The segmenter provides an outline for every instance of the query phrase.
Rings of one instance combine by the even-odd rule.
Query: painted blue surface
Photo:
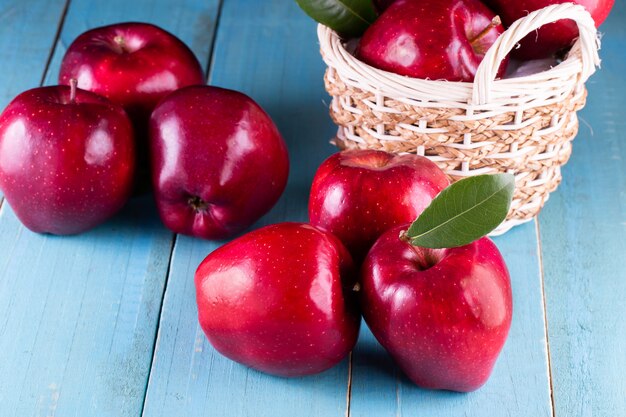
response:
[[[626,416],[626,270],[624,263],[626,252],[626,99],[626,59],[623,52],[626,42],[626,3],[618,1],[609,19],[603,27],[602,69],[590,81],[588,105],[580,114],[581,130],[575,142],[571,161],[563,170],[564,181],[540,216],[540,225],[545,276],[545,288],[556,416]]]
[[[278,204],[256,226],[283,221],[305,221],[309,187],[316,168],[325,157],[335,150],[327,142],[336,130],[329,121],[327,110],[322,101],[326,98],[322,82],[324,67],[315,46],[315,24],[300,12],[295,3],[276,0],[259,3],[242,0],[225,1],[222,9],[210,77],[211,84],[240,90],[252,97],[267,110],[276,122],[289,147],[292,164],[288,187]],[[164,304],[144,413],[145,417],[194,416],[248,416],[263,417],[296,416],[340,416],[346,413],[348,384],[348,361],[318,376],[298,379],[287,379],[271,377],[235,364],[216,353],[207,342],[198,325],[193,276],[198,263],[218,245],[180,236],[176,243]]]
[[[551,198],[538,221],[518,228],[495,240],[509,264],[514,292],[514,317],[510,337],[488,383],[476,393],[465,394],[425,391],[412,386],[399,372],[365,327],[352,358],[318,376],[296,379],[273,378],[229,361],[213,351],[198,326],[192,277],[198,263],[221,243],[174,236],[160,225],[150,198],[135,200],[115,219],[84,235],[64,238],[35,235],[22,227],[5,201],[0,211],[0,416],[150,416],[360,416],[595,416],[626,416],[626,302],[626,277],[621,262],[626,249],[625,107],[626,4],[620,1],[604,27],[603,69],[589,81],[590,94],[571,162],[564,169],[564,182]],[[93,26],[138,19],[158,24],[182,38],[210,68],[210,83],[243,91],[259,102],[276,121],[289,146],[292,168],[287,191],[274,209],[253,227],[286,220],[305,221],[309,186],[317,165],[335,149],[327,143],[335,130],[328,116],[322,81],[324,66],[319,56],[314,24],[290,0],[222,0],[193,0],[111,0],[105,1],[71,0],[64,20],[65,0],[0,0],[0,98],[3,106],[16,94],[41,82],[54,85],[61,56],[74,37]],[[215,26],[218,31],[211,59],[210,54]],[[57,29],[62,22],[59,40],[53,51]]]
[[[0,353],[0,417],[46,416],[138,416],[142,410],[153,351],[166,275],[174,236],[160,224],[151,197],[133,200],[120,215],[96,230],[79,236],[62,238],[36,235],[22,227],[5,201],[0,212]],[[209,1],[180,1],[177,9],[172,10],[170,2],[146,0],[135,1],[111,0],[104,2],[73,0],[68,9],[46,80],[46,84],[55,84],[60,59],[73,38],[87,28],[127,20],[141,20],[153,22],[173,31],[192,47],[203,63],[208,63],[212,35],[218,3]],[[38,85],[42,77],[42,72],[33,79],[33,87]],[[49,31],[42,28],[40,35],[50,37]],[[25,19],[20,23],[27,26],[30,22]],[[52,1],[39,7],[53,6]]]
[[[38,86],[41,82],[56,39],[56,35],[66,2],[65,0],[36,0],[27,2],[13,1],[0,1],[0,60],[3,69],[0,73],[0,108],[4,108],[15,96],[25,90]],[[36,26],[26,22],[37,22]]]
[[[119,216],[102,227],[80,236],[62,238],[34,234],[23,228],[5,202],[0,212],[0,246],[2,253],[0,268],[0,348],[3,357],[0,363],[0,416],[77,415],[122,416],[137,415],[141,407],[163,287],[172,237],[155,222],[150,201],[136,201]]]
[[[184,416],[188,417],[211,416],[253,416],[257,417],[302,416],[319,417],[344,415],[346,409],[348,372],[346,362],[324,373],[313,377],[294,379],[271,377],[233,362],[219,355],[208,343],[197,321],[193,275],[197,266],[208,253],[215,248],[214,244],[180,236],[176,242],[166,294],[143,416],[148,417]]]
[[[547,349],[545,334],[540,267],[536,245],[537,240],[534,223],[529,223],[510,231],[506,237],[500,237],[494,240],[505,257],[510,272],[513,291],[514,309],[513,321],[508,340],[489,380],[480,390],[467,394],[424,390],[416,387],[394,367],[392,361],[367,328],[362,329],[359,343],[353,354],[351,415],[355,417],[374,416],[378,417],[413,416],[470,416],[474,417],[519,416],[550,417],[551,411]]]

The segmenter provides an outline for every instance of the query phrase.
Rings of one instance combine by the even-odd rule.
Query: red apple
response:
[[[426,158],[415,155],[395,155],[381,151],[367,150],[353,150],[337,153],[330,157],[320,166],[314,178],[310,195],[309,212],[311,224],[328,231],[339,237],[351,252],[355,260],[361,260],[379,236],[391,227],[413,221],[430,203],[435,196],[449,184],[448,178],[437,166]]]
[[[286,146],[278,130],[268,115],[250,98],[239,92],[208,86],[193,86],[176,91],[161,102],[154,111],[151,118],[151,158],[153,187],[159,213],[164,224],[174,232],[210,239],[223,238],[242,231],[271,209],[284,190],[288,176],[289,164]]]
[[[353,290],[355,275],[349,253],[335,237],[308,225],[295,223],[284,223],[267,226],[249,233],[223,246],[212,253],[200,264],[195,276],[199,321],[211,344],[226,357],[248,366],[271,374],[290,377],[314,374],[325,370],[340,362],[350,351],[356,343],[360,321]]]
[[[22,93],[12,101],[0,116],[0,186],[7,200],[23,224],[34,232],[64,235],[83,232],[103,222],[117,212],[128,200],[132,186],[135,152],[131,123],[123,109],[104,98],[92,93],[76,89],[75,83],[72,88],[63,86],[37,88]]]
[[[512,316],[512,297],[509,275],[504,260],[491,240],[484,238],[462,247],[435,250],[415,247],[400,239],[399,234],[408,228],[409,224],[389,230],[376,242],[367,256],[361,272],[361,292],[364,317],[373,334],[412,381],[421,387],[466,392],[476,390],[486,382],[508,335]]]
[[[366,63],[383,70],[422,79],[441,79],[451,81],[473,81],[477,69],[485,54],[503,30],[494,13],[478,0],[396,0],[382,14],[366,31],[360,41],[357,52],[357,57]],[[506,61],[501,68],[501,75],[506,68]]]
[[[562,20],[557,22],[543,26],[539,30],[528,35],[520,43],[520,48],[513,50],[513,55],[518,58],[527,60],[544,58],[572,45],[579,33],[576,24],[571,20]],[[506,0],[485,0],[485,3],[500,15],[504,24],[508,26],[520,18],[524,17],[529,13],[541,9],[550,5],[570,2],[583,5],[591,14],[598,28],[609,14],[614,4],[614,0],[518,0],[514,1]]]
[[[108,98],[112,101],[123,106],[130,116],[135,129],[138,146],[138,176],[139,188],[144,188],[144,182],[148,182],[149,176],[147,138],[148,123],[151,112],[159,101],[171,92],[186,86],[204,84],[204,73],[198,61],[190,49],[175,36],[156,26],[144,23],[122,23],[93,29],[81,34],[69,47],[62,61],[59,77],[59,84],[69,84],[69,79],[77,79],[79,88],[91,91]]]

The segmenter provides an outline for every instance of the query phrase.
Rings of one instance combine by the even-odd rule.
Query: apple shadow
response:
[[[315,393],[316,398],[323,397],[327,400],[333,401],[339,397],[344,398],[346,394],[338,394],[339,387],[347,389],[349,366],[348,358],[345,358],[343,361],[329,369],[320,373],[312,375],[297,377],[284,377],[268,374],[250,367],[237,363],[233,363],[237,374],[245,374],[246,385],[250,387],[265,386],[269,381],[275,388],[283,393],[282,397],[288,402],[292,401],[299,402],[303,395],[307,396]],[[347,383],[338,385],[337,381],[344,381]],[[223,358],[220,360],[229,360]]]
[[[83,240],[96,239],[106,241],[119,238],[121,234],[130,235],[140,233],[144,235],[154,235],[171,234],[161,223],[154,203],[151,195],[143,195],[145,196],[131,198],[121,210],[101,224],[89,230],[80,233],[68,235],[58,235],[47,233],[39,233],[28,231],[43,239],[57,241],[55,240],[64,241],[69,243]],[[11,221],[19,222],[19,220],[8,203],[5,203],[4,210],[8,210],[6,214],[10,216]]]
[[[336,133],[336,128],[329,116],[327,103],[331,100],[325,94],[320,74],[319,85],[319,92],[315,92],[316,96],[292,94],[274,99],[268,103],[262,103],[264,108],[275,122],[288,147],[290,163],[289,179],[285,191],[273,209],[254,225],[252,229],[269,224],[286,221],[308,222],[308,204],[310,188],[315,174],[320,164],[329,156],[338,150],[330,141]]]
[[[361,347],[353,353],[353,368],[359,367],[361,372],[365,372],[369,375],[376,374],[387,379],[394,380],[404,375],[402,373],[397,367],[387,353],[376,348],[365,347]]]
[[[132,197],[122,209],[106,223],[103,226],[113,230],[131,230],[137,228],[144,230],[149,233],[153,233],[166,230],[160,221],[152,193],[139,196]]]
[[[360,330],[359,339],[352,353],[352,364],[353,374],[360,374],[367,375],[368,378],[373,377],[388,380],[391,382],[395,381],[402,373],[396,365],[390,355],[376,339],[363,319]]]
[[[429,390],[415,385],[399,368],[385,349],[378,342],[363,320],[361,327],[358,342],[353,351],[352,358],[352,372],[353,390],[362,389],[368,392],[376,391],[375,387],[380,387],[381,392],[391,386],[399,386],[406,394],[442,398],[461,398],[467,394],[445,390]]]

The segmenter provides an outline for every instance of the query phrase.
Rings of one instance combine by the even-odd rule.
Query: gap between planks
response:
[[[61,15],[53,41],[53,43],[48,56],[42,76],[40,80],[39,86],[43,86],[44,83],[57,47],[58,42],[60,38],[67,14],[70,6],[71,0],[66,0]]]
[[[213,35],[208,56],[209,58],[206,66],[205,77],[205,81],[208,85],[211,78],[213,69],[213,64],[214,62],[213,57],[218,33],[221,20],[221,16],[225,0],[219,0],[218,6],[215,19],[215,26],[213,30]]]
[[[351,413],[350,405],[351,405],[352,378],[353,355],[353,351],[350,351],[348,359],[348,377],[347,381],[346,404],[346,411],[345,416],[350,417]],[[364,321],[361,325],[365,325]]]
[[[147,398],[148,388],[152,378],[152,368],[156,357],[157,349],[157,345],[161,330],[161,317],[163,313],[163,307],[164,303],[172,267],[173,257],[174,250],[178,239],[178,234],[173,234],[170,243],[170,252],[168,261],[168,265],[165,276],[165,280],[161,297],[158,314],[158,324],[157,329],[154,334],[152,345],[152,353],[149,365],[149,372],[144,387],[144,397],[141,405],[140,416],[143,416]]]
[[[537,244],[537,249],[539,268],[543,310],[544,320],[544,331],[546,343],[546,349],[548,372],[548,377],[550,394],[551,412],[551,417],[556,417],[556,412],[554,398],[552,368],[550,346],[549,340],[548,321],[544,277],[544,270],[542,254],[542,247],[539,221],[536,215],[534,219]]]
[[[149,370],[144,389],[144,395],[139,416],[143,416],[147,400],[148,389],[152,380],[153,372],[153,365],[157,354],[159,337],[161,332],[161,328],[163,309],[173,262],[173,256],[178,240],[179,235],[175,233],[172,238],[170,248],[168,263],[158,315],[158,322],[152,345],[152,354],[149,366]],[[213,67],[213,59],[216,42],[223,6],[225,0],[219,0],[215,20],[215,24],[213,28],[213,34],[208,56],[208,60],[205,72],[205,83],[209,84],[211,74]]]

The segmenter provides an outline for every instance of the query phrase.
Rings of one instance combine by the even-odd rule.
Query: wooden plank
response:
[[[21,226],[8,205],[4,204],[0,213],[0,348],[3,358],[0,362],[0,416],[138,416],[141,412],[151,361],[173,236],[161,226],[150,197],[133,200],[126,209],[113,220],[91,232],[78,236],[65,238],[35,235]],[[47,79],[50,84],[55,84],[58,65],[66,47],[76,35],[90,27],[128,20],[141,20],[155,23],[171,30],[192,46],[202,62],[208,62],[218,1],[179,1],[174,9],[167,0],[111,0],[104,2],[76,0],[70,5]],[[32,21],[20,21],[27,27]]]
[[[383,417],[390,416],[455,416],[490,417],[505,416],[509,417],[551,416],[550,391],[540,273],[535,229],[532,223],[514,229],[505,236],[496,238],[495,241],[506,260],[511,274],[514,300],[513,322],[508,340],[489,380],[480,390],[467,394],[423,390],[410,383],[393,364],[390,358],[365,326],[362,330],[359,343],[353,354],[352,375],[352,394],[350,406],[350,415],[355,417],[370,416]]]
[[[0,108],[4,108],[16,95],[25,90],[39,86],[43,77],[56,38],[56,34],[64,11],[66,0],[39,0],[29,1],[10,0],[0,2],[0,59],[3,69],[0,73]],[[30,25],[29,22],[38,22]]]
[[[611,16],[603,27],[602,68],[588,83],[589,97],[587,106],[581,113],[581,130],[575,142],[572,159],[563,171],[564,180],[558,191],[554,193],[540,217],[550,349],[554,390],[555,415],[560,416],[626,416],[626,320],[626,274],[623,263],[626,252],[626,145],[624,139],[626,121],[624,117],[626,81],[626,60],[622,49],[626,42],[626,4],[617,1]]]
[[[211,84],[240,90],[250,95],[266,109],[277,123],[289,146],[292,168],[288,188],[276,207],[255,226],[284,221],[307,221],[308,192],[314,173],[320,162],[335,149],[327,143],[336,131],[328,116],[322,81],[324,67],[318,52],[314,23],[299,10],[295,3],[278,0],[255,2],[244,0],[224,0],[212,66]],[[198,263],[219,244],[178,237],[164,301],[160,327],[144,412],[145,417],[184,415],[189,417],[204,416],[239,416],[248,415],[257,417],[304,416],[340,416],[346,413],[348,361],[316,377],[289,379],[271,377],[236,364],[217,354],[208,343],[197,323],[193,275]]]
[[[198,323],[193,276],[197,266],[207,254],[216,248],[218,244],[185,237],[178,237],[172,261],[172,265],[164,301],[154,360],[143,413],[144,417],[165,417],[183,415],[187,417],[214,416],[226,417],[231,416],[279,417],[332,416],[344,415],[346,407],[347,367],[346,362],[318,376],[294,379],[273,377],[250,369],[229,360],[217,353],[207,341]]]
[[[0,250],[3,254],[0,266],[0,348],[4,358],[0,363],[0,414],[4,416],[72,415],[125,416],[137,415],[141,407],[171,244],[171,235],[163,230],[156,220],[150,200],[137,201],[114,220],[93,231],[79,236],[62,238],[34,234],[23,228],[6,203],[0,212]]]

